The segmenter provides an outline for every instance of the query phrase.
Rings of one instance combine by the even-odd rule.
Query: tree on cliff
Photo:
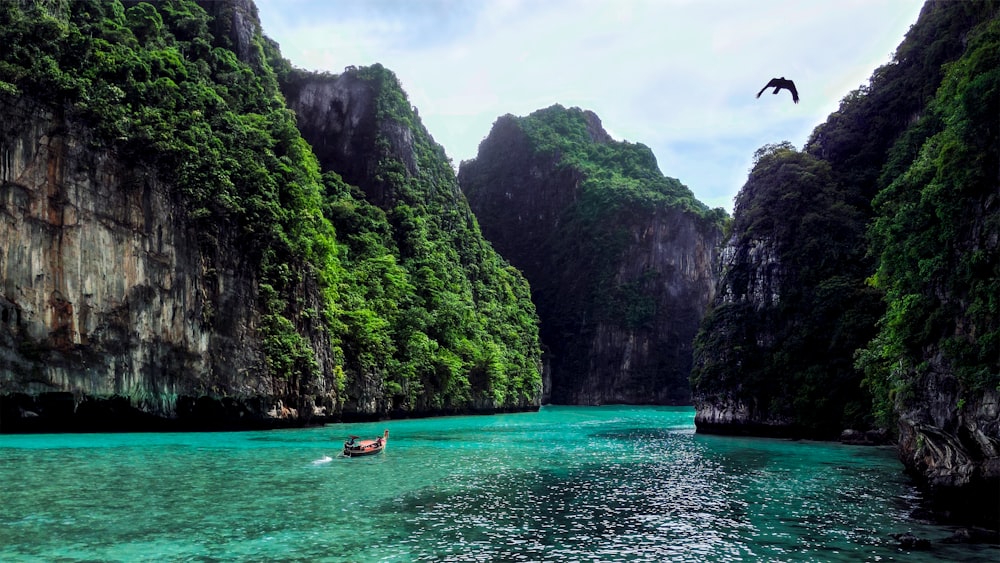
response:
[[[755,155],[755,164],[736,201],[731,239],[732,258],[724,267],[715,306],[710,310],[695,345],[695,365],[692,375],[693,392],[700,396],[736,394],[737,399],[756,406],[758,418],[789,421],[790,428],[780,432],[826,437],[836,436],[844,427],[864,425],[870,402],[860,388],[861,374],[851,366],[852,352],[869,339],[879,310],[877,294],[862,285],[866,273],[859,265],[864,252],[864,217],[854,208],[844,203],[845,195],[834,179],[827,163],[784,143],[762,147]]]
[[[365,356],[367,362],[350,363],[358,371],[382,368],[395,405],[422,410],[454,409],[464,405],[523,405],[539,399],[540,384],[537,318],[524,277],[502,259],[484,239],[466,202],[458,196],[457,180],[442,147],[435,143],[421,123],[394,74],[379,65],[352,69],[336,77],[287,68],[281,73],[283,90],[299,116],[299,126],[306,138],[316,146],[324,169],[338,173],[335,203],[331,201],[332,220],[349,248],[350,264],[373,261],[380,265],[393,264],[405,276],[408,293],[376,300],[376,312],[385,319],[376,342],[392,342],[392,354]],[[361,93],[372,104],[355,129],[343,122],[339,139],[328,132],[329,123],[316,123],[310,116],[318,109],[299,96],[303,89],[332,87]],[[366,349],[367,331],[353,327],[344,334],[343,340]],[[365,104],[355,99],[322,99],[325,104]],[[382,225],[356,219],[355,213],[381,217]],[[269,60],[279,69],[288,64],[272,53]],[[357,186],[348,194],[344,181]],[[391,278],[388,287],[399,286]]]
[[[284,100],[274,68],[287,75],[287,63],[261,33],[251,3],[168,0],[152,2],[80,0],[71,2],[0,2],[0,96],[7,100],[25,99],[43,104],[94,133],[85,140],[136,167],[147,167],[175,189],[182,219],[196,235],[208,281],[216,279],[222,256],[236,260],[255,288],[255,341],[244,343],[264,359],[255,369],[273,378],[275,391],[311,401],[316,397],[333,409],[360,401],[378,405],[377,411],[516,407],[537,404],[541,385],[537,320],[525,280],[485,243],[458,192],[456,180],[442,149],[430,140],[391,73],[380,67],[359,71],[375,88],[377,119],[394,119],[419,138],[421,175],[414,177],[374,147],[370,156],[385,187],[408,196],[384,211],[367,203],[365,193],[344,182],[336,170],[322,169]],[[223,384],[200,383],[200,376],[179,374],[185,393],[228,393]],[[212,307],[215,287],[205,289],[208,303],[198,320],[210,334],[218,327],[221,312]]]
[[[811,313],[820,304],[807,297],[821,288],[824,280],[841,279],[844,293],[870,305],[859,308],[847,305],[845,317],[856,334],[872,336],[884,306],[870,302],[873,292],[894,287],[888,280],[904,271],[916,276],[940,275],[951,268],[970,279],[985,275],[982,261],[991,256],[982,242],[948,243],[957,255],[966,244],[978,249],[969,263],[940,257],[923,260],[917,269],[913,263],[919,246],[939,245],[959,235],[959,230],[917,225],[952,216],[992,216],[980,208],[989,202],[971,203],[952,198],[956,191],[920,200],[925,207],[913,203],[920,183],[930,177],[931,166],[912,168],[910,163],[928,163],[925,144],[947,121],[942,101],[927,109],[944,75],[947,63],[963,53],[970,28],[995,17],[996,5],[988,3],[929,2],[890,63],[876,70],[868,85],[848,95],[826,122],[817,127],[800,156],[788,145],[764,147],[736,204],[733,233],[737,259],[723,283],[735,287],[766,274],[749,262],[740,262],[740,239],[755,231],[770,232],[768,246],[777,250],[782,274],[781,305],[788,314],[783,321],[740,308],[738,290],[732,298],[720,290],[720,301],[702,328],[694,378],[696,389],[720,391],[737,389],[748,398],[758,398],[754,387],[740,384],[738,363],[729,352],[716,351],[720,338],[729,338],[746,328],[751,335],[783,326],[800,327],[791,343],[816,330]],[[848,407],[868,420],[892,428],[892,399],[903,386],[891,382],[901,337],[913,350],[948,331],[941,323],[941,309],[928,305],[929,287],[920,291],[888,292],[888,315],[879,323],[879,337],[863,356],[858,368],[851,368],[856,350],[866,347],[855,338],[825,359],[842,374],[866,368],[868,389],[876,394],[874,412]],[[800,394],[795,372],[786,368],[811,364],[812,348],[782,346],[788,353],[754,353],[765,374],[758,380],[777,378],[790,383],[788,399]],[[976,338],[963,337],[950,347],[982,373],[991,371],[981,345],[991,343],[991,320],[976,320]],[[803,174],[784,183],[785,166],[810,158],[827,166],[822,189],[815,186],[816,174]],[[951,156],[960,148],[970,154],[988,154],[990,129],[986,125],[977,141],[943,143],[939,137],[932,146],[947,147]],[[993,286],[963,281],[958,296],[943,299],[953,308]],[[974,75],[950,90],[957,98],[966,82],[987,93],[985,78]],[[808,200],[811,207],[796,207],[805,193],[828,193],[830,197]],[[986,117],[992,109],[985,94],[981,94],[983,123],[996,123]],[[975,299],[971,311],[990,310],[989,300]],[[873,216],[873,205],[877,215],[867,237],[860,236]],[[797,228],[806,219],[817,222],[815,228]],[[786,308],[805,295],[798,311]],[[835,431],[835,418],[824,424],[829,432]],[[786,409],[792,424],[804,423]],[[968,156],[971,171],[981,161]],[[841,273],[837,278],[825,278],[823,273]],[[976,238],[988,231],[976,227]],[[757,344],[739,350],[757,350]],[[857,381],[857,372],[845,381]],[[810,396],[803,386],[801,397]]]
[[[1000,525],[1000,455],[1000,424],[995,411],[1000,398],[1000,302],[1000,211],[997,194],[1000,170],[1000,6],[995,2],[932,2],[928,2],[890,63],[875,70],[868,84],[844,98],[838,110],[816,129],[801,154],[789,146],[765,147],[738,199],[735,213],[731,257],[716,306],[704,322],[696,347],[695,390],[710,412],[722,412],[734,400],[753,407],[747,426],[775,422],[786,430],[806,425],[818,414],[828,436],[853,420],[871,422],[897,434],[900,456],[909,471],[928,487],[930,498],[948,511],[994,527]],[[843,401],[840,385],[863,401],[843,410],[856,416],[836,419],[817,392],[827,388],[833,403]],[[802,194],[817,191],[832,195],[797,209]],[[852,338],[834,349],[824,349],[824,336],[837,340],[844,333]],[[792,408],[817,399],[817,413]],[[820,219],[816,229],[801,229],[807,216]],[[723,422],[712,430],[742,431]],[[823,357],[823,365],[812,366],[814,357]]]
[[[711,261],[728,215],[721,209],[710,210],[677,180],[662,175],[648,146],[614,140],[602,129],[599,118],[590,111],[554,105],[523,117],[501,116],[480,146],[476,159],[462,163],[459,181],[487,236],[529,279],[542,322],[541,332],[552,374],[551,402],[568,404],[619,403],[687,404],[689,396],[690,345],[712,289]]]
[[[870,283],[885,292],[889,309],[879,325],[879,334],[858,358],[878,399],[878,414],[890,421],[898,408],[906,409],[915,396],[913,388],[925,374],[943,360],[961,384],[959,403],[973,402],[983,391],[1000,390],[1000,202],[997,197],[1000,169],[1000,21],[995,20],[971,39],[966,54],[950,67],[928,111],[912,134],[925,139],[915,152],[898,150],[895,159],[909,159],[909,167],[890,162],[889,169],[904,168],[877,196],[874,203],[876,217],[870,229],[873,253],[879,258],[878,268]]]

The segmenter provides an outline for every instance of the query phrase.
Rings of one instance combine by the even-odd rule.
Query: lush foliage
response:
[[[874,202],[876,216],[870,230],[873,252],[880,259],[871,283],[885,292],[888,310],[880,325],[879,335],[859,356],[859,364],[867,370],[869,383],[876,392],[881,415],[888,417],[897,398],[906,401],[906,390],[919,377],[939,350],[961,383],[964,398],[972,398],[987,388],[1000,389],[1000,227],[1000,203],[997,199],[1000,172],[1000,21],[994,20],[970,38],[965,55],[947,68],[946,76],[918,130],[925,139],[908,167],[880,192]]]
[[[632,240],[629,231],[634,217],[652,217],[655,213],[673,210],[690,213],[702,223],[705,232],[725,228],[730,216],[722,209],[710,209],[694,197],[693,192],[677,180],[663,175],[651,150],[646,145],[614,141],[605,133],[594,115],[579,109],[555,105],[518,119],[519,126],[531,142],[536,159],[555,161],[557,168],[580,180],[574,203],[562,215],[552,251],[554,262],[578,267],[566,277],[580,293],[580,298],[566,301],[585,307],[581,310],[560,312],[567,318],[555,322],[588,317],[607,320],[617,325],[634,329],[652,322],[655,296],[650,295],[654,272],[645,272],[645,279],[615,280],[621,257]],[[563,287],[558,290],[573,293],[572,287]]]
[[[910,401],[916,381],[933,365],[957,376],[963,400],[1000,385],[998,326],[998,199],[1000,88],[996,2],[929,2],[890,63],[876,70],[868,85],[848,95],[825,123],[818,126],[801,154],[787,143],[762,147],[752,172],[737,201],[733,225],[734,246],[750,252],[758,240],[776,251],[775,264],[754,269],[736,257],[723,285],[733,292],[721,299],[704,324],[696,346],[695,387],[705,392],[735,395],[770,412],[785,416],[802,428],[830,432],[860,422],[893,429],[897,409]],[[746,298],[746,290],[777,271],[778,301],[762,308]]]
[[[317,377],[333,377],[341,395],[361,378],[376,374],[398,408],[461,408],[476,404],[496,406],[528,404],[540,391],[537,321],[525,281],[486,245],[457,193],[456,180],[442,149],[430,141],[394,77],[379,66],[364,70],[364,79],[378,83],[378,119],[393,119],[417,132],[421,175],[415,179],[393,158],[379,159],[378,178],[402,197],[392,209],[382,210],[367,203],[361,191],[345,183],[334,170],[322,171],[313,151],[303,139],[279,89],[278,77],[291,72],[274,45],[255,32],[239,58],[227,27],[233,3],[206,3],[217,19],[192,0],[137,2],[75,0],[67,2],[0,2],[0,96],[33,98],[91,126],[94,140],[136,165],[148,166],[176,187],[188,220],[196,228],[209,280],[219,253],[237,251],[257,272],[262,346],[269,372],[301,388]],[[334,354],[333,373],[321,374],[314,347],[317,333]],[[315,311],[302,296],[316,287],[323,305]],[[212,327],[211,310],[201,321]]]
[[[589,401],[598,396],[631,397],[627,400],[676,402],[689,401],[690,344],[703,308],[710,270],[701,270],[696,248],[709,249],[719,239],[728,216],[722,209],[710,210],[677,180],[663,176],[651,151],[643,145],[612,140],[592,112],[556,105],[519,117],[507,114],[498,119],[475,160],[461,163],[460,182],[488,235],[531,280],[533,296],[542,320],[541,333],[549,352],[552,402]]]
[[[807,435],[831,436],[846,427],[863,425],[869,403],[860,386],[861,374],[852,367],[852,352],[871,338],[880,307],[877,293],[864,287],[864,216],[846,202],[844,190],[834,179],[829,164],[784,143],[759,149],[753,169],[735,204],[732,245],[742,252],[727,268],[723,285],[736,301],[721,303],[710,312],[695,343],[700,357],[691,379],[698,392],[710,393],[734,386],[733,395],[756,406],[763,415],[790,419]],[[769,258],[748,256],[758,245],[775,254]],[[767,301],[774,292],[780,293],[774,302]],[[741,366],[734,377],[733,365]]]
[[[351,247],[351,264],[363,256],[378,263],[399,263],[389,286],[398,288],[397,295],[381,296],[377,311],[389,321],[376,334],[357,326],[347,338],[364,349],[372,342],[395,342],[395,348],[385,365],[387,386],[391,389],[397,407],[424,409],[448,409],[470,404],[522,404],[538,398],[541,388],[538,323],[527,283],[521,274],[504,261],[483,238],[465,200],[459,196],[455,174],[441,146],[435,143],[421,124],[394,74],[379,65],[349,70],[349,79],[362,81],[374,94],[377,131],[365,154],[374,172],[356,178],[365,190],[379,194],[380,207],[351,205],[369,215],[380,215],[386,223],[372,222],[362,226],[344,216],[346,207],[341,203],[336,223]],[[289,74],[289,80],[331,80],[335,77]],[[411,134],[404,144],[385,132],[405,130]],[[408,167],[402,154],[412,150],[413,166]],[[345,222],[360,227],[347,232],[340,225]],[[360,363],[358,369],[367,370],[379,365]]]
[[[558,104],[519,119],[520,126],[530,138],[537,153],[550,154],[564,167],[580,171],[583,178],[581,212],[590,221],[598,216],[611,214],[624,207],[636,207],[652,209],[658,206],[675,207],[691,211],[722,224],[728,217],[721,208],[712,210],[695,198],[693,192],[677,180],[663,175],[660,171],[652,151],[645,145],[600,138],[605,134],[593,120],[597,118],[578,108],[564,108]]]
[[[989,18],[996,10],[995,1],[984,0],[972,2],[928,2],[917,21],[897,49],[891,61],[875,70],[867,84],[852,92],[841,101],[839,108],[814,130],[804,150],[831,163],[838,181],[851,188],[851,203],[866,211],[879,188],[886,184],[877,181],[883,173],[898,174],[908,162],[907,157],[893,166],[887,159],[887,152],[899,150],[898,140],[905,135],[910,137],[909,148],[918,147],[921,140],[909,132],[935,93],[944,73],[944,64],[959,57],[965,48],[965,34],[979,22]]]
[[[211,18],[194,2],[129,3],[82,0],[64,3],[0,4],[0,33],[6,48],[0,66],[0,81],[9,93],[25,95],[67,110],[71,118],[88,122],[96,133],[93,142],[111,147],[126,160],[151,166],[180,190],[189,220],[196,226],[210,276],[222,246],[240,236],[251,259],[259,265],[263,339],[268,367],[273,374],[304,381],[319,376],[311,347],[296,326],[298,317],[292,295],[303,280],[303,264],[320,278],[330,298],[339,272],[333,228],[318,212],[323,197],[317,162],[295,128],[294,116],[285,108],[274,78],[265,67],[251,68],[218,42],[210,30]],[[212,324],[211,310],[202,321]]]

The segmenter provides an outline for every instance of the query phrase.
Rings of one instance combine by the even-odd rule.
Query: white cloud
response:
[[[801,147],[813,129],[838,107],[840,99],[865,82],[878,65],[886,63],[919,12],[923,0],[548,0],[372,0],[256,0],[265,34],[280,43],[284,56],[301,68],[339,72],[346,66],[380,63],[395,72],[430,133],[456,163],[473,157],[496,118],[509,112],[521,116],[554,103],[594,110],[615,138],[650,145],[664,174],[681,179],[705,204],[732,209],[733,199],[745,180],[754,150],[764,144],[787,140]],[[788,94],[753,96],[771,77],[783,75],[796,81],[802,102],[793,105]]]

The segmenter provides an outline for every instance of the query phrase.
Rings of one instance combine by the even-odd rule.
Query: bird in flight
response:
[[[774,87],[774,91],[773,94],[778,94],[781,89],[786,89],[790,91],[792,95],[793,102],[797,104],[799,102],[799,98],[797,90],[793,81],[785,79],[783,76],[779,78],[773,78],[756,94],[758,99],[766,89],[770,87]]]

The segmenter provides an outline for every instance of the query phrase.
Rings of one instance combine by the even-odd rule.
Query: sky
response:
[[[614,140],[643,144],[651,148],[664,175],[679,179],[706,205],[732,211],[734,199],[747,178],[755,150],[766,144],[788,141],[801,150],[815,127],[824,122],[847,94],[866,84],[875,69],[888,62],[922,8],[923,0],[256,0],[264,34],[279,43],[283,56],[300,69],[341,73],[345,67],[379,63],[394,72],[433,139],[443,147],[455,166],[474,157],[497,118],[505,114],[520,116],[557,104],[594,111]],[[774,76],[794,80],[802,100],[794,105],[788,92],[756,94]]]

